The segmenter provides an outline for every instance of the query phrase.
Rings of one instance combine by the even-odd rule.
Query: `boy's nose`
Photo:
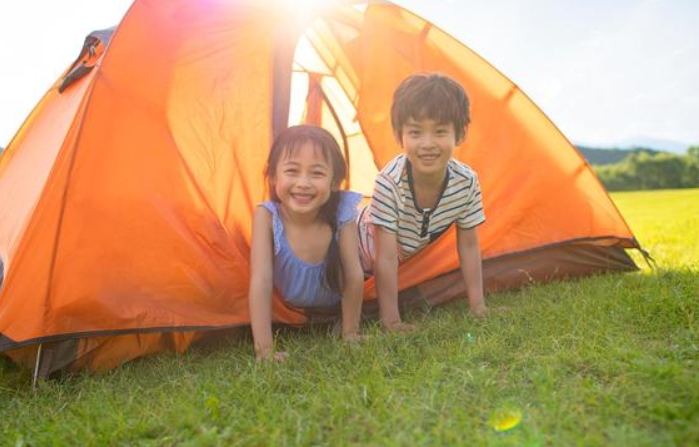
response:
[[[434,145],[434,139],[431,135],[427,134],[425,134],[422,139],[421,143],[423,147],[427,147],[427,148],[435,146]]]

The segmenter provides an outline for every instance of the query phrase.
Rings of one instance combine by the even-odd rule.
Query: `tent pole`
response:
[[[38,347],[38,348],[35,367],[33,376],[33,380],[32,385],[33,391],[36,391],[37,387],[38,379],[38,375],[41,361],[43,352],[43,344],[40,343]]]

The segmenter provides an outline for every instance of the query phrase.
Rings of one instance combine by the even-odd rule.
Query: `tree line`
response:
[[[699,187],[699,146],[691,146],[685,155],[680,155],[663,152],[637,151],[630,154],[620,162],[611,164],[592,166],[599,179],[609,191],[692,188]]]

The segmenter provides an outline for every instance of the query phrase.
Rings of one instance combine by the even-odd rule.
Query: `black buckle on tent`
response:
[[[70,70],[64,77],[58,87],[58,92],[61,93],[71,85],[89,73],[95,66],[99,58],[98,50],[100,44],[106,46],[110,41],[115,28],[109,28],[104,30],[94,31],[87,36],[78,57],[74,62]]]
[[[73,68],[63,79],[61,83],[58,87],[58,92],[61,93],[69,86],[89,73],[95,66],[86,66],[84,62],[81,62],[81,64]],[[91,54],[94,54],[94,47],[90,47]]]

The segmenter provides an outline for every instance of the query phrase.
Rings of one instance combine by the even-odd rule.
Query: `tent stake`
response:
[[[38,375],[41,361],[43,344],[40,343],[38,348],[35,367],[34,372],[32,385],[33,391],[37,391]]]

